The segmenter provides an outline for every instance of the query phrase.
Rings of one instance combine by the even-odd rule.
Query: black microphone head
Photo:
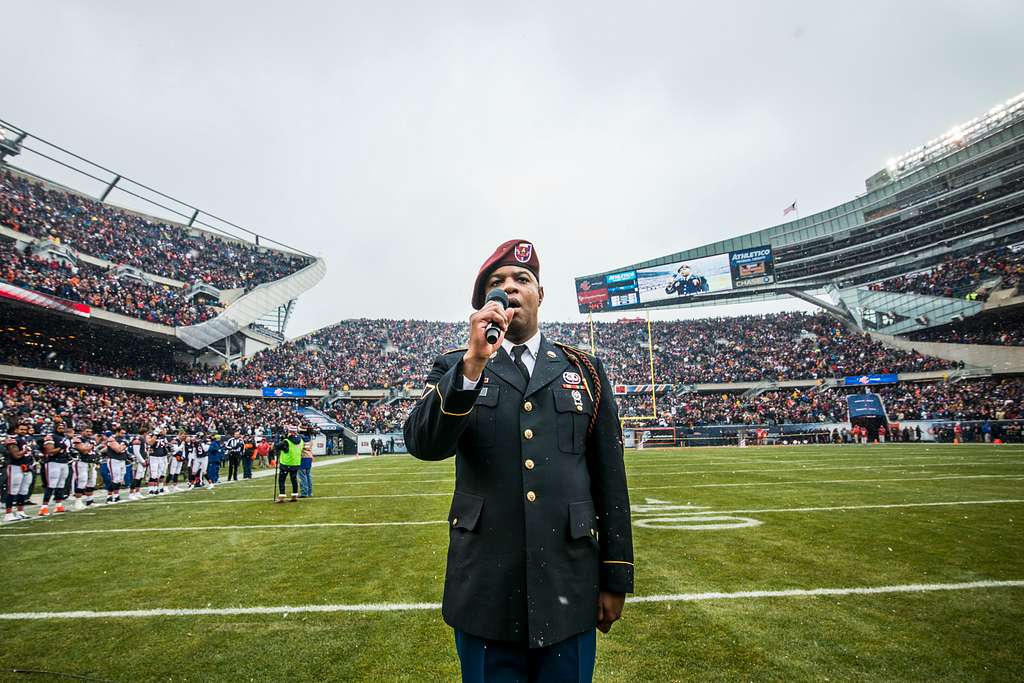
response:
[[[494,288],[489,291],[486,297],[486,301],[484,302],[496,301],[501,305],[503,309],[508,308],[509,304],[509,299],[507,293],[503,290],[499,288]]]

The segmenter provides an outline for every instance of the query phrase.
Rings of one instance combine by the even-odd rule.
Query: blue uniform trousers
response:
[[[209,481],[215,484],[219,482],[219,477],[220,461],[208,461],[208,475]]]
[[[298,474],[301,497],[311,497],[313,489],[311,475],[312,459],[304,458],[300,461],[300,467]]]
[[[596,630],[592,629],[547,647],[531,649],[524,643],[513,643],[487,640],[456,630],[455,635],[456,648],[460,659],[463,683],[591,683],[596,655]]]
[[[242,460],[243,470],[243,478],[248,479],[252,478],[252,461],[251,454],[247,451],[243,456]]]

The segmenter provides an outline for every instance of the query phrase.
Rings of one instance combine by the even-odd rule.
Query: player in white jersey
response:
[[[130,457],[129,458],[132,468],[132,476],[129,494],[129,500],[137,500],[142,498],[141,489],[141,484],[148,466],[148,454],[146,446],[145,435],[143,434],[132,438],[129,450]]]
[[[196,435],[192,441],[194,453],[193,475],[193,487],[199,487],[203,486],[203,480],[207,478],[208,464],[207,445],[202,435]]]
[[[24,512],[25,503],[29,493],[32,481],[33,446],[34,442],[29,435],[28,423],[20,422],[15,429],[15,434],[8,436],[5,442],[6,460],[6,473],[7,481],[5,495],[5,511],[4,522],[11,522],[29,518]]]
[[[151,434],[146,436],[146,447],[148,459],[148,495],[156,495],[166,493],[164,485],[168,464],[169,445],[161,429],[157,429]]]
[[[76,436],[73,429],[66,429],[65,438],[73,457],[72,462],[72,469],[75,503],[75,510],[81,510],[93,503],[93,496],[96,486],[98,463],[98,457],[91,427],[85,427],[80,436]]]
[[[179,491],[178,479],[181,474],[183,467],[187,458],[185,441],[186,439],[186,434],[181,434],[170,444],[171,455],[168,462],[168,469],[167,482],[170,490]]]
[[[117,427],[115,431],[106,439],[105,452],[107,466],[110,479],[110,487],[107,494],[106,504],[113,504],[121,502],[120,495],[120,490],[124,483],[126,467],[126,461],[129,456],[129,445],[126,440],[124,427]]]

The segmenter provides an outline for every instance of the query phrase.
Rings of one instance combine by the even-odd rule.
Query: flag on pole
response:
[[[790,205],[783,209],[783,217],[789,214],[797,211],[797,202],[795,201]]]

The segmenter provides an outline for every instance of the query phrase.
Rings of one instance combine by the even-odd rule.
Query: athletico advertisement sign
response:
[[[21,288],[5,282],[0,282],[0,297],[60,312],[67,313],[86,318],[91,317],[91,309],[88,305],[41,293]]]
[[[678,261],[662,265],[621,271],[599,276],[576,278],[577,299],[580,312],[612,311],[668,305],[681,299],[730,291],[737,288],[748,288],[770,285],[775,282],[772,248],[768,245],[754,248]]]
[[[262,396],[266,398],[303,398],[307,396],[306,389],[302,388],[263,387],[262,392]]]

